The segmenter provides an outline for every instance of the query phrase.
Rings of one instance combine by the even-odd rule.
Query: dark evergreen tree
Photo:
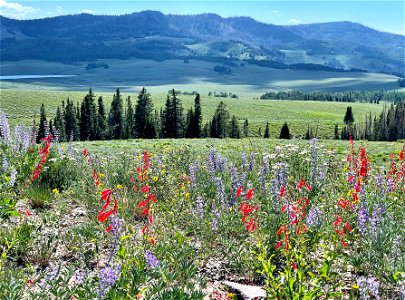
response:
[[[334,139],[339,140],[339,128],[338,124],[335,124],[334,131]]]
[[[243,125],[243,133],[244,137],[248,137],[249,135],[249,126],[248,119],[245,119],[245,121]]]
[[[197,93],[195,98],[194,109],[193,111],[192,109],[188,111],[186,125],[187,123],[186,130],[186,137],[193,138],[200,138],[202,130],[201,126],[202,120],[202,115],[200,99],[200,95]]]
[[[193,126],[194,116],[194,112],[192,108],[191,108],[187,111],[186,122],[186,128],[185,137],[188,138],[193,138]]]
[[[58,105],[56,112],[56,113],[53,124],[58,131],[59,133],[59,140],[62,141],[67,141],[67,138],[65,132],[65,119],[63,114],[62,113],[64,110],[64,103],[62,103],[62,110],[61,109]]]
[[[311,133],[309,125],[308,124],[307,132],[306,130],[305,138],[306,140],[310,140],[311,138]]]
[[[65,131],[67,139],[68,140],[72,139],[76,141],[79,140],[79,126],[75,106],[74,108],[73,102],[69,100],[69,98],[68,97],[67,102],[65,108]]]
[[[281,128],[279,138],[282,139],[290,139],[291,137],[289,129],[287,122],[285,122]]]
[[[266,138],[270,138],[269,121],[268,123],[267,121],[264,133],[264,136],[262,137]]]
[[[352,111],[352,107],[350,106],[348,106],[344,118],[344,122],[345,124],[351,126],[349,125],[353,124],[354,120],[353,112]]]
[[[184,136],[184,129],[183,108],[180,99],[178,98],[174,89],[169,93],[167,98],[165,108],[163,112],[163,127],[163,138],[180,138]]]
[[[94,101],[95,97],[91,88],[88,93],[84,98],[81,104],[80,111],[80,139],[84,141],[85,140],[95,140],[97,133],[97,122],[96,107]]]
[[[225,137],[229,136],[229,113],[226,109],[226,106],[223,101],[221,101],[218,106],[213,117],[211,124],[210,133],[210,137],[217,138],[225,138]]]
[[[97,112],[97,130],[98,128],[97,135],[97,139],[104,140],[106,139],[108,134],[107,129],[107,122],[105,109],[103,101],[103,99],[101,96],[98,99]]]
[[[40,116],[39,127],[38,129],[36,142],[39,143],[40,143],[42,139],[46,137],[49,131],[46,117],[46,113],[44,104],[42,102],[40,110]]]
[[[121,94],[119,90],[120,89],[117,89],[115,94],[114,94],[109,113],[108,120],[108,125],[109,137],[112,139],[118,139],[122,138],[123,134],[124,127],[123,120],[123,102]]]
[[[153,139],[157,137],[156,127],[154,122],[153,119],[147,119],[145,126],[144,133],[144,138],[147,139]]]
[[[134,124],[134,138],[145,138],[145,131],[146,123],[149,122],[150,124],[155,123],[152,120],[153,104],[149,93],[147,93],[146,89],[143,87],[138,96],[137,102],[135,107]]]
[[[231,120],[230,127],[230,131],[229,136],[230,138],[234,138],[239,139],[241,135],[240,128],[237,119],[235,115],[234,114]]]
[[[128,96],[127,99],[127,103],[125,113],[125,122],[124,120],[125,128],[123,137],[127,139],[135,138],[134,137],[134,126],[135,122],[134,115],[134,110],[130,96]]]

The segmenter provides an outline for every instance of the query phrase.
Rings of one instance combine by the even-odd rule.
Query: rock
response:
[[[238,291],[245,300],[262,299],[266,298],[266,292],[261,288],[257,286],[245,285],[232,282],[228,281],[224,281],[223,284],[231,288],[236,291]]]

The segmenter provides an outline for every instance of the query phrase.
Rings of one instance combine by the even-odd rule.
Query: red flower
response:
[[[236,194],[236,198],[237,198],[242,194],[243,190],[242,186],[241,185],[237,190]]]
[[[141,201],[138,205],[138,207],[144,207],[148,204],[148,200],[145,200]]]
[[[147,225],[145,224],[142,229],[141,232],[142,230],[142,234],[145,234],[147,227]]]
[[[341,217],[337,215],[335,220],[334,225],[335,227],[341,223],[342,222],[342,218]]]
[[[340,198],[338,201],[337,205],[344,209],[346,209],[346,208],[348,204],[348,200],[347,202],[344,198]]]
[[[301,180],[297,186],[298,191],[299,190],[305,185],[307,187],[308,191],[311,191],[312,189],[310,185],[308,185],[310,184],[306,182],[305,179],[301,179]]]
[[[285,188],[286,187],[282,186],[279,193],[279,197],[282,198],[284,194],[285,190]]]
[[[251,189],[253,188],[249,189],[247,195],[246,196],[246,200],[250,200],[253,196],[254,192],[253,194],[253,189]]]
[[[86,148],[84,148],[83,151],[83,155],[86,156],[87,156],[88,152]]]
[[[403,146],[402,151],[401,151],[399,156],[400,160],[400,161],[404,161],[404,158],[405,146]]]
[[[347,245],[347,244],[344,239],[341,240],[343,247],[346,247]]]
[[[254,218],[250,219],[248,223],[247,222],[246,227],[247,231],[249,231],[253,232],[256,228],[258,226],[256,226]]]
[[[283,241],[284,240],[281,240],[277,242],[275,248],[277,249],[282,245]]]
[[[149,191],[149,186],[144,186],[141,191],[144,193],[150,192]]]
[[[113,190],[109,189],[105,189],[107,190],[102,191],[101,196],[102,200],[104,200],[105,201],[110,199],[111,191]]]
[[[155,204],[157,201],[154,195],[153,194],[149,194],[148,196],[148,200],[152,200]]]
[[[294,271],[295,269],[296,271],[297,267],[293,261],[291,261],[291,267],[292,267]]]
[[[153,246],[155,243],[155,239],[154,238],[150,236],[148,239],[149,239],[149,240],[152,244]]]

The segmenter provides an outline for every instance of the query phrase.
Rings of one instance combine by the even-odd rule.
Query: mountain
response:
[[[381,32],[356,23],[340,22],[287,26],[281,26],[262,23],[248,17],[223,18],[215,14],[185,15],[166,15],[156,11],[145,11],[119,16],[99,16],[87,14],[72,15],[33,20],[14,20],[0,16],[1,33],[1,60],[17,61],[24,59],[36,59],[69,63],[83,61],[114,58],[118,59],[141,58],[151,59],[159,61],[172,58],[209,60],[228,63],[237,60],[241,60],[270,67],[283,68],[326,69],[339,71],[352,69],[376,72],[383,72],[404,75],[404,52],[405,36]]]

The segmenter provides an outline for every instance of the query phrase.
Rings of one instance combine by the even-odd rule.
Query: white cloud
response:
[[[292,25],[296,25],[301,24],[304,22],[298,19],[293,18],[293,19],[288,20],[288,23]]]
[[[61,6],[57,5],[56,8],[56,12],[61,14],[62,12],[63,14],[63,8]]]
[[[6,2],[5,0],[0,0],[0,15],[11,18],[18,19],[23,19],[27,17],[29,15],[35,13],[40,10],[33,7],[25,6],[18,3],[13,2],[13,3]]]
[[[95,14],[95,11],[93,10],[87,9],[85,9],[80,12],[82,13],[91,14]]]
[[[272,10],[272,13],[274,14],[278,14],[281,12],[278,10]]]

